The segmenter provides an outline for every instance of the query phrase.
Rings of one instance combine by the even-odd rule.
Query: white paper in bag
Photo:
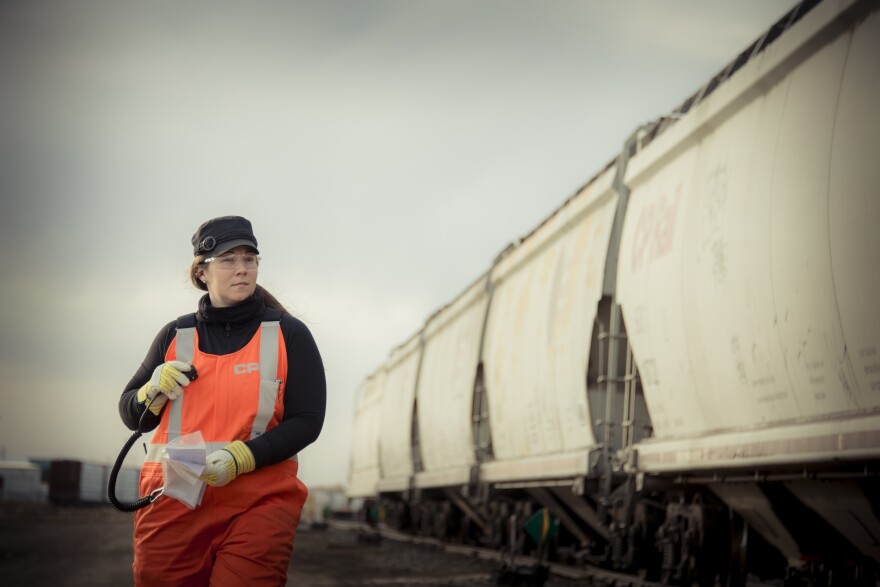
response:
[[[161,458],[164,480],[164,495],[178,500],[190,509],[194,509],[201,503],[205,490],[206,484],[198,478],[205,468],[207,450],[200,431],[178,437],[167,444]]]

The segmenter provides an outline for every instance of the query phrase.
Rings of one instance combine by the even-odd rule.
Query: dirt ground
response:
[[[120,513],[109,506],[65,507],[46,505],[0,503],[0,584],[4,587],[82,586],[95,587],[123,587],[133,585],[131,574],[133,515]],[[300,587],[357,587],[370,585],[486,587],[495,584],[493,577],[499,563],[446,552],[434,548],[388,540],[375,542],[355,530],[299,528],[286,585]],[[545,587],[566,587],[573,584],[559,580],[550,580]]]
[[[0,503],[0,585],[37,587],[50,586],[120,586],[133,585],[131,574],[133,516],[115,511],[109,506],[81,507],[58,507],[45,505]]]

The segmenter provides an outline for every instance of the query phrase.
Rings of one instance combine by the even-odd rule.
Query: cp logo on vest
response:
[[[243,364],[237,364],[233,366],[233,371],[235,375],[250,373],[255,371],[259,371],[259,363],[245,363]]]

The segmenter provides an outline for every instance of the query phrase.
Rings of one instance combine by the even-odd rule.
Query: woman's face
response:
[[[213,260],[203,265],[201,277],[207,286],[212,306],[217,307],[227,307],[238,303],[250,297],[255,292],[258,270],[257,266],[248,267],[244,258],[257,257],[252,249],[246,246],[240,246],[224,253]]]

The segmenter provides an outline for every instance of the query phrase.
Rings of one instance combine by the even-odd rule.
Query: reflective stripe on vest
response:
[[[158,444],[149,444],[144,462],[153,462],[157,463],[161,462],[162,454],[167,444],[156,443]],[[222,450],[229,442],[206,442],[206,456],[217,450]],[[298,462],[298,455],[294,455],[287,460]]]
[[[191,364],[193,360],[195,347],[195,327],[177,329],[176,354],[175,360]],[[176,439],[181,435],[182,423],[182,414],[183,394],[178,400],[170,402],[170,409],[168,427],[168,437],[169,441]]]
[[[150,444],[147,450],[146,456],[144,460],[146,462],[161,462],[162,454],[167,444]],[[217,450],[221,450],[229,443],[225,442],[205,442],[206,450],[206,456]]]
[[[274,413],[275,403],[280,382],[275,379],[277,373],[278,357],[278,334],[280,322],[261,322],[260,355],[260,369],[261,379],[258,408],[252,427],[250,438],[252,439],[264,433]],[[261,380],[265,377],[272,379],[267,382]]]

